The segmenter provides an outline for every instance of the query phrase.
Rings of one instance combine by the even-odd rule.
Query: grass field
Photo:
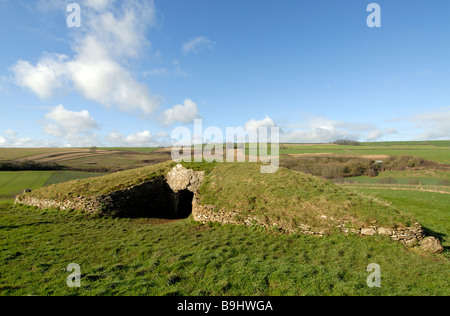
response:
[[[379,155],[396,156],[407,155],[419,157],[431,161],[437,162],[443,164],[450,164],[450,141],[432,141],[428,142],[395,142],[373,143],[362,143],[361,146],[343,146],[332,144],[285,144],[281,145],[280,154],[324,154],[326,153],[353,156],[374,156]]]
[[[386,171],[382,172],[376,177],[361,176],[357,177],[353,177],[346,179],[350,182],[365,183],[376,183],[388,178],[393,179],[400,184],[419,184],[419,182],[424,185],[439,185],[445,180],[450,180],[450,171],[430,170],[423,169],[421,170],[395,171]]]
[[[443,255],[430,255],[414,251],[409,251],[402,246],[383,237],[367,238],[352,236],[334,235],[322,238],[297,235],[281,235],[254,230],[241,226],[200,225],[188,220],[165,222],[155,220],[97,219],[60,211],[41,211],[24,207],[12,207],[10,202],[0,202],[0,228],[2,235],[0,242],[0,295],[250,295],[450,295],[449,280],[449,261]],[[70,289],[65,285],[70,272],[66,272],[66,266],[76,262],[82,269],[81,289]],[[365,284],[369,273],[365,270],[371,262],[381,265],[382,279],[382,288],[370,288]]]
[[[19,194],[24,190],[27,189],[35,190],[44,186],[69,181],[71,180],[88,178],[105,175],[104,174],[73,171],[29,171],[7,172],[2,171],[0,174],[0,198],[10,198]]]
[[[23,171],[21,172],[0,172],[0,197],[10,197],[16,195],[20,193],[25,189],[37,189],[43,187],[53,173],[52,171]]]
[[[413,214],[416,219],[433,235],[442,239],[444,247],[450,247],[450,194],[445,194],[428,192],[414,191],[384,190],[364,189],[356,189],[356,191],[388,201],[393,206],[406,212]],[[447,251],[447,256],[450,254]]]

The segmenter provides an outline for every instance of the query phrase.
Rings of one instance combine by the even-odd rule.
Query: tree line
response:
[[[46,171],[61,170],[64,168],[55,162],[45,162],[25,161],[0,161],[0,171]]]

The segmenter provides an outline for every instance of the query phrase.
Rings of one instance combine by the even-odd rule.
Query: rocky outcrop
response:
[[[205,175],[205,171],[198,172],[188,169],[179,164],[172,169],[172,170],[167,173],[166,179],[167,183],[174,192],[179,192],[185,190],[189,191],[196,194],[204,179]]]
[[[436,253],[440,253],[444,251],[444,249],[440,242],[437,238],[433,237],[428,237],[424,239],[423,239],[420,244],[421,249],[428,252]]]

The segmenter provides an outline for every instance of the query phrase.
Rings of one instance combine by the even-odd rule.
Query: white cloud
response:
[[[98,102],[109,107],[115,105],[120,111],[139,111],[147,115],[153,113],[159,106],[160,101],[159,97],[151,96],[147,87],[143,84],[136,81],[127,70],[122,67],[110,57],[104,47],[98,44],[93,37],[85,38],[85,42],[81,48],[79,54],[73,62],[66,63],[73,82],[74,88],[87,98]]]
[[[78,112],[70,111],[66,109],[61,105],[60,105],[53,108],[50,112],[45,115],[46,122],[43,126],[43,130],[45,134],[59,138],[64,141],[63,146],[68,147],[87,146],[91,146],[99,142],[97,137],[93,131],[99,128],[99,127],[95,120],[91,117],[89,112],[85,110]]]
[[[140,132],[127,136],[125,140],[126,142],[127,143],[140,146],[147,146],[153,142],[153,138],[152,134],[148,131],[143,131],[145,132]]]
[[[286,132],[281,135],[281,142],[296,143],[326,143],[334,141],[342,138],[346,138],[348,134],[342,131],[335,129],[331,129],[323,127],[316,127],[310,130],[297,130]]]
[[[84,110],[79,112],[75,112],[67,110],[61,105],[57,105],[44,117],[50,122],[49,125],[53,126],[49,129],[53,132],[47,134],[58,136],[63,136],[73,134],[86,134],[90,133],[94,129],[98,129],[99,127],[95,121],[90,115],[88,111]]]
[[[333,120],[325,117],[311,117],[308,121],[304,121],[299,127],[293,128],[283,128],[281,135],[281,142],[292,143],[326,143],[333,142],[339,139],[345,139],[369,141],[376,141],[393,134],[399,134],[398,130],[394,128],[380,128],[369,123],[358,123]]]
[[[68,57],[64,55],[52,54],[45,54],[43,56],[36,66],[32,66],[29,62],[20,60],[12,68],[13,73],[14,71],[15,83],[20,87],[29,89],[41,98],[48,98],[52,96],[55,89],[63,87],[63,79],[67,73],[67,69],[64,62]]]
[[[125,136],[121,134],[116,131],[109,134],[106,138],[106,140],[110,146],[135,147],[157,147],[165,143],[168,136],[166,133],[159,133],[153,136],[149,131],[145,131],[132,134]]]
[[[409,121],[416,122],[416,129],[423,129],[423,132],[416,138],[419,140],[446,140],[450,139],[450,107],[445,107],[443,108],[437,109],[431,112],[422,113],[409,118]]]
[[[111,3],[111,1],[107,0],[86,0],[85,2],[84,0],[84,5],[88,6],[96,10],[105,10]]]
[[[193,123],[194,120],[200,118],[198,109],[196,103],[189,99],[186,99],[183,105],[179,104],[170,109],[166,110],[163,114],[160,119],[161,124],[167,126],[171,125],[178,122],[188,124]]]
[[[394,134],[398,134],[399,133],[398,130],[391,128],[389,129],[380,129],[374,130],[368,133],[368,135],[366,138],[366,140],[370,142],[373,141],[381,140],[383,137]]]
[[[86,36],[95,37],[95,41],[100,45],[106,48],[112,55],[136,57],[143,47],[151,45],[146,36],[147,29],[155,23],[155,9],[153,1],[136,1],[130,0],[118,2],[119,1],[90,1],[84,1],[88,6],[96,10],[88,10],[83,14],[87,16],[84,23],[87,29]]]
[[[0,147],[9,148],[26,148],[49,147],[54,147],[61,146],[63,143],[46,140],[39,140],[34,138],[24,137],[18,137],[19,133],[11,130],[5,131],[6,137],[0,136]]]
[[[73,47],[74,55],[70,60],[69,56],[53,54],[44,54],[35,67],[26,61],[18,61],[12,68],[16,84],[20,86],[31,90],[41,98],[48,98],[54,95],[57,89],[70,87],[88,99],[93,100],[107,107],[116,107],[122,111],[138,111],[146,115],[153,113],[159,106],[161,98],[151,95],[147,86],[137,81],[132,75],[121,63],[127,64],[127,58],[133,58],[139,56],[143,48],[150,45],[145,35],[147,29],[154,21],[154,8],[153,1],[137,1],[125,0],[116,5],[116,1],[92,1],[84,0],[85,5],[83,12],[83,26],[80,31],[82,35],[77,38]]]
[[[207,49],[211,49],[214,47],[215,43],[206,37],[204,36],[200,36],[195,38],[194,38],[187,42],[183,45],[182,50],[183,54],[188,55],[186,54],[192,53],[196,54],[202,50]]]
[[[276,125],[272,119],[267,115],[266,116],[264,119],[258,121],[258,120],[253,119],[244,124],[244,129],[247,131],[251,131],[256,130],[256,131],[260,128],[266,127],[267,128],[276,127]]]
[[[345,138],[358,140],[361,136],[361,132],[362,128],[360,124],[349,123],[331,120],[323,117],[316,117],[302,124],[306,127],[299,129],[288,130],[281,134],[281,142],[302,143],[326,143],[336,141],[334,140]]]

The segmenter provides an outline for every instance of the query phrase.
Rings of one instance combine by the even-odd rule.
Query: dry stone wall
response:
[[[15,203],[37,207],[41,209],[54,208],[65,210],[76,210],[92,214],[96,214],[115,217],[127,217],[131,218],[138,217],[177,218],[184,216],[178,212],[182,209],[179,206],[180,194],[174,193],[163,178],[159,178],[148,182],[108,194],[89,197],[83,197],[68,199],[61,201],[55,200],[34,198],[28,194],[24,194],[17,197]],[[190,212],[185,217],[190,216]]]
[[[193,214],[194,220],[203,223],[213,222],[223,224],[244,224],[249,226],[258,225],[268,229],[276,228],[281,231],[289,233],[299,233],[307,235],[324,236],[328,233],[324,231],[315,229],[307,225],[300,224],[296,230],[289,227],[284,227],[278,223],[269,224],[251,216],[244,218],[239,213],[222,209],[214,212],[215,206],[209,205],[201,205],[197,197],[193,200]],[[425,238],[425,234],[423,228],[417,223],[412,227],[390,228],[373,226],[357,229],[352,229],[346,228],[346,223],[337,225],[337,229],[346,234],[356,234],[362,236],[368,236],[381,235],[390,237],[393,240],[401,242],[406,246],[411,247],[416,245]]]

